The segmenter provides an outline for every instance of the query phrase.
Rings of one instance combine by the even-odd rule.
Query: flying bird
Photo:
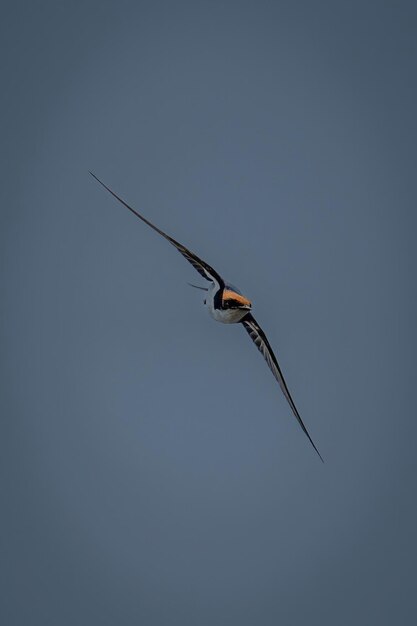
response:
[[[115,198],[137,217],[172,244],[195,269],[205,279],[210,283],[209,287],[192,286],[206,291],[207,295],[204,301],[211,316],[217,321],[228,324],[240,322],[266,361],[290,406],[301,428],[322,461],[323,459],[308,432],[301,418],[290,393],[275,355],[264,332],[251,313],[252,303],[237,289],[227,282],[208,264],[187,248],[158,228],[128,204],[97,177],[94,173],[90,172],[94,179],[99,183]]]

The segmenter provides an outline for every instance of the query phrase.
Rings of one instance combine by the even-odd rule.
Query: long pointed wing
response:
[[[224,287],[224,281],[220,276],[213,268],[184,246],[158,228],[129,205],[106,185],[94,174],[90,172],[94,179],[99,183],[114,197],[137,217],[163,237],[171,243],[197,271],[202,277],[209,281],[216,283],[220,287]]]
[[[265,359],[269,367],[277,381],[302,429],[320,458],[324,462],[319,452],[311,438],[300,416],[291,396],[276,358],[265,334],[250,312],[241,322],[258,349]]]

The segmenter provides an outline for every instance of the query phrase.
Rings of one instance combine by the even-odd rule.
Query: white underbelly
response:
[[[215,320],[224,323],[238,323],[248,312],[247,310],[237,309],[228,309],[224,310],[216,309],[213,307],[208,306],[209,313]]]

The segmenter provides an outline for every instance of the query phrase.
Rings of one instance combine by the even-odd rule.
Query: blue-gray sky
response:
[[[416,416],[414,395],[416,182],[416,7],[414,2],[88,2],[5,3],[0,27],[2,52],[1,339],[2,623],[9,625],[277,625],[413,624],[416,619]],[[322,465],[298,426],[273,377],[243,329],[213,323],[202,305],[202,294],[186,285],[200,278],[172,247],[123,209],[87,175],[90,169],[163,229],[203,257],[254,301],[254,313],[270,338],[304,421],[326,462]]]

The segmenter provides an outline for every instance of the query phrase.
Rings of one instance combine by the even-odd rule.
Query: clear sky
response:
[[[5,3],[0,24],[2,69],[1,202],[1,524],[2,624],[9,626],[169,626],[384,625],[416,623],[416,418],[415,401],[416,119],[417,11],[415,2],[186,2],[81,1]],[[326,462],[323,466],[298,425],[269,370],[241,326],[216,325],[203,306],[204,294],[186,284],[204,282],[172,247],[114,201],[87,173],[90,169],[152,221],[201,256],[253,301],[255,314],[275,350],[300,413]]]

